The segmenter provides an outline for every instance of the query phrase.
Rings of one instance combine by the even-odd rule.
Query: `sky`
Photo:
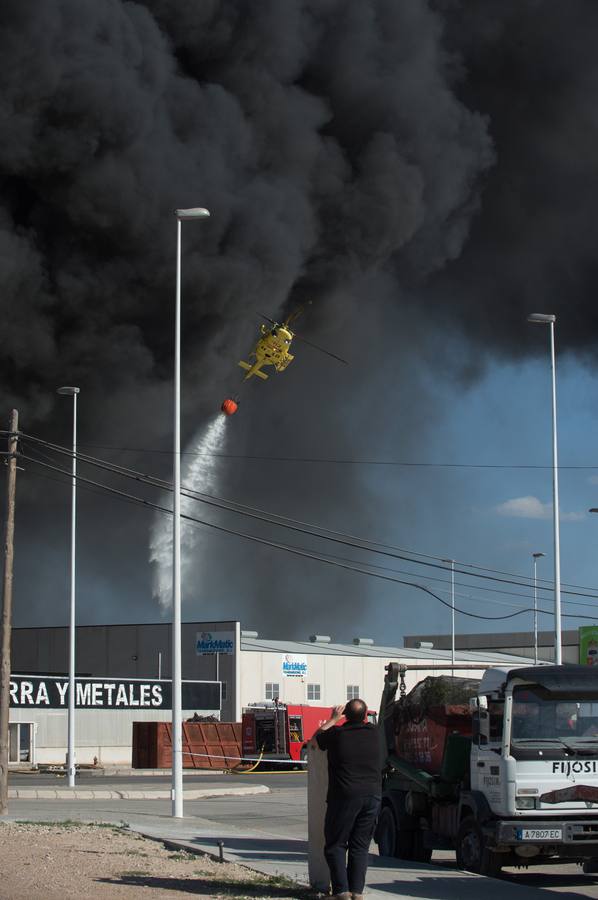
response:
[[[389,390],[383,395],[383,415],[395,425],[390,430],[377,408],[372,416],[357,407],[363,431],[362,453],[349,458],[392,462],[457,464],[461,467],[300,462],[296,458],[346,460],[335,417],[330,415],[344,370],[327,372],[332,385],[326,399],[303,396],[301,368],[314,363],[324,376],[328,362],[308,357],[304,350],[289,386],[301,425],[277,432],[242,428],[243,444],[236,444],[243,416],[270,419],[277,413],[266,388],[276,389],[276,400],[287,400],[286,374],[273,385],[257,385],[236,419],[222,420],[227,433],[221,453],[241,455],[240,459],[207,458],[210,493],[279,514],[419,553],[530,577],[532,552],[545,552],[538,569],[539,579],[552,580],[553,564],[550,375],[548,354],[533,361],[490,366],[483,378],[463,391],[451,382],[432,381],[427,387],[435,396],[434,416],[426,425],[427,443],[417,452],[397,452],[387,432],[401,429],[393,399],[412,405]],[[234,536],[207,533],[202,528],[192,530],[193,545],[184,555],[183,615],[188,619],[240,618],[245,626],[266,636],[306,638],[310,633],[326,633],[341,641],[364,635],[386,644],[400,644],[403,634],[449,632],[451,611],[417,589],[335,569],[314,561],[298,560],[283,551],[269,551]],[[83,489],[79,495],[82,538],[78,546],[80,621],[87,623],[114,621],[157,621],[171,613],[152,597],[153,571],[145,560],[156,517],[147,509],[136,510],[135,563],[127,564],[128,553],[118,521],[122,501],[109,497],[99,501]],[[598,437],[593,398],[598,388],[598,375],[565,357],[558,360],[558,384],[562,581],[589,589],[596,584],[596,522],[588,512],[598,492],[598,462],[591,453]],[[447,573],[399,560],[359,553],[278,529],[266,530],[239,516],[210,515],[201,504],[188,504],[186,511],[232,528],[324,553],[381,565],[380,573],[426,585],[448,602],[451,597]],[[531,605],[531,589],[457,576],[457,607],[486,616],[500,616]],[[63,624],[67,617],[69,489],[66,483],[52,501],[62,533],[63,609],[41,605],[32,621],[17,606],[16,623]],[[484,621],[457,614],[456,627],[459,632],[529,630],[533,617],[528,613],[506,621]],[[98,519],[110,529],[106,556],[121,555],[118,580],[101,566],[97,551]],[[563,612],[582,616],[595,614],[587,598],[578,607],[563,593]],[[264,618],[259,591],[279,596],[278,607]],[[130,453],[89,449],[90,453],[126,464]],[[128,590],[138,598],[140,580],[147,592],[133,605],[118,601]],[[323,445],[313,446],[307,426],[315,420]],[[156,453],[143,454],[144,471],[154,472]],[[552,592],[546,591],[539,605],[552,613]],[[347,508],[326,499],[342,497],[346,488],[351,500]],[[564,627],[575,627],[593,620],[564,618]],[[276,461],[242,458],[252,455],[290,457]],[[540,628],[552,628],[552,614],[540,617]],[[474,466],[539,466],[544,468],[478,468]],[[47,565],[50,579],[58,561],[54,554]],[[102,600],[113,590],[108,616]],[[254,571],[261,573],[257,591],[251,580]],[[161,528],[170,529],[170,519],[160,515]],[[192,439],[186,447],[191,454],[197,445]],[[39,533],[40,544],[50,535]],[[85,469],[88,478],[99,474]]]
[[[545,558],[538,561],[538,578],[552,579],[554,567],[551,457],[552,437],[549,356],[545,360],[494,367],[478,385],[463,396],[446,396],[448,419],[440,428],[434,454],[443,453],[447,461],[513,466],[539,465],[541,469],[457,469],[439,476],[443,484],[452,478],[453,502],[442,505],[442,516],[428,515],[421,539],[430,553],[531,576],[533,552],[545,552]],[[597,469],[570,469],[566,466],[591,467],[597,463],[591,449],[596,445],[597,427],[593,400],[598,386],[595,374],[565,358],[558,367],[557,391],[560,469],[559,478],[560,495],[561,581],[588,587],[596,585],[596,522],[587,510],[596,504]],[[486,603],[465,603],[465,609],[491,615],[500,613],[499,604],[513,603],[526,604],[523,599],[486,593]],[[466,632],[503,630],[504,625],[485,624],[457,616],[457,630]],[[423,630],[434,631],[438,613],[431,601],[420,619],[427,622]],[[532,619],[528,614],[514,618],[506,630],[529,630]],[[563,594],[563,612],[596,614],[589,606],[576,607]],[[552,615],[540,617],[540,628],[552,629]],[[564,619],[564,627],[572,628],[584,623],[584,619]],[[546,592],[542,606],[552,611],[552,593]],[[526,589],[510,587],[523,594]]]
[[[390,0],[213,0],[207,3],[39,0],[27,5],[11,0],[0,11],[0,131],[0,306],[3,315],[0,409],[19,408],[21,431],[14,622],[58,625],[67,621],[69,500],[66,457],[32,438],[69,444],[71,409],[54,391],[63,383],[80,386],[80,449],[104,460],[167,480],[171,470],[175,207],[206,206],[211,218],[183,227],[183,437],[185,469],[199,458],[223,397],[240,392],[241,409],[223,428],[209,465],[193,467],[195,489],[288,518],[409,550],[524,574],[530,572],[530,552],[546,552],[539,566],[547,579],[551,572],[550,469],[451,468],[377,463],[463,463],[550,466],[548,334],[524,321],[531,311],[557,314],[561,464],[592,465],[596,368],[595,211],[598,203],[595,45],[598,9],[592,0],[517,0],[419,0],[403,5]],[[419,631],[436,629],[448,612],[438,599],[397,581],[446,576],[390,554],[378,555],[189,500],[205,523],[186,530],[184,615],[192,619],[231,617],[270,636],[299,637],[318,631],[349,639],[358,631],[379,640]],[[130,498],[105,497],[106,485],[163,506],[170,502],[161,489],[82,463],[78,504],[78,609],[80,622],[152,621],[169,614],[164,589],[169,573],[155,560],[156,511]],[[562,579],[586,586],[594,585],[591,470],[562,470]],[[237,361],[252,351],[263,314],[279,320],[298,310],[297,333],[348,360],[347,366],[296,342],[294,363],[280,377],[242,387]],[[508,615],[522,599],[492,593],[467,577],[462,607],[479,615]],[[514,629],[523,618],[458,620],[461,631]],[[300,554],[266,545],[266,541],[292,545]],[[328,565],[309,557],[326,553]]]

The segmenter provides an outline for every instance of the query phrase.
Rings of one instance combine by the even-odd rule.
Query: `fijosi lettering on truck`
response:
[[[598,773],[598,760],[560,760],[552,762],[552,772],[564,775],[568,777],[572,774],[592,773],[594,774]]]

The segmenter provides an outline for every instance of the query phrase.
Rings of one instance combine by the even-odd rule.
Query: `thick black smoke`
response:
[[[433,6],[445,24],[444,41],[446,48],[460,57],[462,77],[456,91],[465,104],[485,114],[496,153],[496,165],[486,174],[482,207],[460,258],[431,289],[434,299],[449,303],[460,324],[492,352],[521,353],[530,343],[523,319],[529,311],[546,311],[558,314],[558,346],[595,358],[598,315],[593,297],[596,274],[595,222],[598,194],[595,159],[598,146],[598,122],[594,98],[598,69],[593,39],[598,23],[598,7],[588,0],[575,0],[566,8],[555,0],[491,0],[481,3],[434,0]]]
[[[186,228],[185,276],[189,288],[184,312],[188,355],[204,343],[217,344],[219,330],[239,314],[251,314],[258,305],[276,311],[305,286],[324,302],[331,289],[403,257],[426,274],[460,253],[479,196],[480,178],[493,159],[484,117],[458,100],[452,87],[455,65],[442,46],[442,21],[422,2],[402,6],[391,2],[146,3],[56,1],[2,5],[2,88],[0,167],[2,190],[2,300],[7,320],[3,379],[31,415],[43,418],[49,411],[39,388],[67,371],[97,391],[163,378],[171,352],[170,334],[174,206],[203,204],[213,210],[211,222]]]
[[[0,362],[2,406],[18,405],[24,429],[68,442],[69,409],[53,395],[57,384],[80,384],[83,441],[129,447],[168,447],[176,206],[204,205],[212,211],[210,221],[184,225],[184,296],[185,422],[189,435],[237,382],[235,361],[251,347],[258,311],[276,315],[313,300],[304,319],[306,335],[360,359],[343,387],[355,411],[371,405],[363,377],[376,392],[389,374],[406,384],[416,345],[428,363],[435,358],[435,336],[423,337],[431,306],[441,327],[463,328],[490,353],[518,353],[525,344],[524,314],[533,309],[563,312],[562,346],[590,348],[597,314],[593,310],[596,119],[594,99],[598,68],[593,45],[598,9],[590,2],[486,1],[378,0],[148,1],[5,0],[0,11],[0,298],[3,320]],[[136,512],[98,528],[104,501],[87,500],[87,608],[122,609],[124,591],[132,616],[153,617],[144,574],[147,536]],[[53,528],[57,497],[26,485],[21,506],[22,559],[34,555],[54,597],[62,594],[62,535]],[[243,424],[245,446],[253,447],[268,426],[292,434],[293,415],[275,413]],[[346,423],[346,406],[337,412],[339,441],[349,453],[368,442]],[[413,406],[400,446],[411,446],[425,417]],[[289,396],[312,396],[320,384],[307,370],[300,388],[289,387]],[[348,482],[340,489],[346,514],[360,502]],[[403,359],[380,366],[377,338],[384,355],[402,347]],[[40,615],[33,577],[27,577],[28,600]],[[167,471],[167,457],[155,457],[150,467]],[[147,456],[125,458],[148,469]]]

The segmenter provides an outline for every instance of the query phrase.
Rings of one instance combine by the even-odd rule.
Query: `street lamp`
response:
[[[452,559],[443,559],[442,563],[450,563],[451,567],[451,665],[454,675],[455,655],[455,568],[455,561]]]
[[[77,396],[80,391],[79,387],[69,386],[64,386],[57,389],[57,395],[73,397],[72,473],[71,526],[70,571],[70,611],[69,634],[69,668],[67,760],[68,778],[69,787],[75,787],[76,766],[75,755],[75,695],[76,691],[75,676],[75,609],[76,587],[75,583],[76,565],[76,459],[77,437]]]
[[[555,633],[555,664],[562,665],[561,606],[560,585],[560,546],[559,513],[558,466],[557,432],[556,395],[556,374],[554,330],[556,315],[535,313],[528,316],[527,322],[540,325],[548,325],[550,330],[551,373],[552,379],[552,434],[553,456],[553,518],[554,540],[554,595],[555,617],[554,625]]]
[[[537,602],[537,560],[545,556],[545,554],[541,552],[536,552],[532,554],[533,560],[534,593],[534,664],[538,665],[538,625]]]
[[[183,771],[182,748],[182,683],[181,660],[181,548],[180,507],[181,476],[180,467],[180,365],[181,321],[181,238],[182,222],[210,217],[209,211],[204,208],[191,208],[189,209],[176,209],[177,227],[176,290],[174,381],[174,447],[173,470],[173,561],[172,640],[172,689],[172,787],[171,792],[173,817],[183,817]]]

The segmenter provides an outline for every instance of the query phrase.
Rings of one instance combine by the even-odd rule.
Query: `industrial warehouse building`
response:
[[[460,651],[473,651],[477,653],[503,653],[534,658],[534,635],[528,631],[525,632],[455,634],[455,646]],[[582,626],[576,629],[564,629],[561,633],[563,663],[584,663],[588,662],[581,650],[584,645],[583,632],[596,632],[588,636],[598,646],[598,626]],[[448,650],[451,645],[451,635],[436,634],[426,635],[410,635],[404,637],[404,647],[413,648],[425,644],[437,650]],[[538,658],[543,661],[554,662],[554,648],[555,636],[553,631],[538,631]]]
[[[328,637],[315,635],[303,641],[267,640],[255,632],[243,631],[238,621],[184,623],[182,627],[182,673],[184,681],[183,716],[215,715],[223,721],[240,721],[242,709],[252,703],[278,698],[282,702],[332,706],[360,695],[371,709],[378,710],[386,666],[391,660],[407,666],[406,682],[407,690],[433,670],[436,674],[451,673],[450,650],[419,646],[401,648],[377,646],[371,640],[356,637],[350,644],[335,643]],[[76,755],[78,764],[131,765],[133,721],[170,721],[170,668],[171,628],[169,623],[76,627],[77,682]],[[39,628],[12,629],[11,762],[64,763],[67,743],[67,711],[68,627]],[[458,650],[455,662],[474,677],[491,664],[528,664],[526,657],[487,650]]]

